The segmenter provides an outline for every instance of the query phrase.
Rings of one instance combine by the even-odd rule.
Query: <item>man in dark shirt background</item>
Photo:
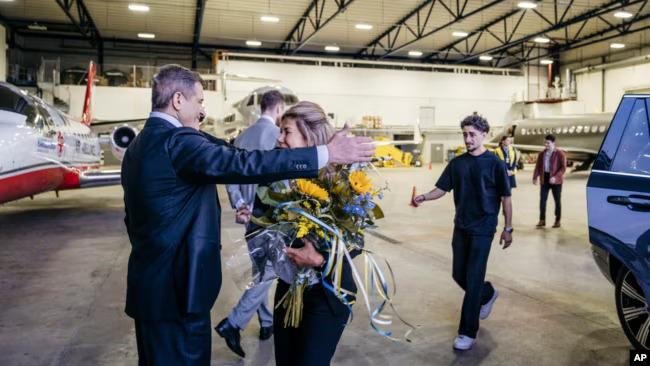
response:
[[[489,131],[488,121],[475,113],[461,121],[461,127],[467,152],[450,161],[437,182],[434,190],[422,195],[415,196],[412,203],[416,207],[425,201],[438,199],[453,190],[456,210],[452,243],[453,255],[453,278],[465,292],[458,335],[453,343],[456,350],[469,350],[475,343],[479,327],[479,319],[487,319],[499,292],[488,282],[484,282],[490,247],[496,231],[501,202],[504,206],[505,226],[500,238],[504,250],[512,244],[512,211],[510,186],[505,164],[483,146],[483,142]]]

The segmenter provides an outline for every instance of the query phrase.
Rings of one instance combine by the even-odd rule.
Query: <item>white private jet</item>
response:
[[[202,129],[212,134],[227,141],[234,139],[238,135],[261,117],[261,109],[260,104],[262,95],[267,92],[273,90],[278,90],[283,96],[287,109],[297,103],[299,99],[295,93],[286,87],[280,86],[265,86],[256,89],[240,100],[233,104],[233,110],[222,118],[213,122],[212,125],[207,125]]]
[[[92,187],[120,184],[120,171],[100,171],[102,156],[99,138],[90,130],[93,81],[96,71],[95,66],[91,61],[88,74],[88,79],[82,116],[78,121],[61,112],[41,99],[7,83],[0,83],[0,203],[3,203],[45,192]],[[137,135],[137,130],[129,126],[121,126],[114,129],[110,139],[113,153],[120,161],[129,143]]]

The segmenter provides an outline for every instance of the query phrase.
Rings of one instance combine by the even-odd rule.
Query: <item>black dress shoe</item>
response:
[[[273,326],[269,326],[267,327],[262,327],[260,328],[259,339],[262,340],[266,340],[270,338],[273,334]]]
[[[225,318],[215,327],[215,331],[223,338],[224,338],[229,349],[233,351],[236,354],[243,358],[245,357],[245,353],[242,348],[240,342],[240,333],[239,329],[235,327],[230,324],[227,318]]]

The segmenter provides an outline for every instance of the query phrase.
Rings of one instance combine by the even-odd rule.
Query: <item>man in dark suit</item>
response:
[[[204,116],[202,80],[196,73],[177,65],[166,65],[154,77],[152,89],[152,112],[143,129],[127,149],[122,166],[122,179],[126,214],[125,221],[132,248],[128,266],[126,306],[125,312],[134,319],[140,365],[209,365],[211,349],[210,310],[216,299],[221,285],[220,240],[220,210],[215,184],[260,183],[277,180],[317,176],[318,170],[329,163],[349,163],[357,161],[369,161],[374,151],[369,138],[347,137],[347,129],[341,131],[325,146],[299,149],[249,152],[237,149],[197,129]]]

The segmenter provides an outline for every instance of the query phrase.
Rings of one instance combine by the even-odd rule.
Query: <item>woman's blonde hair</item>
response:
[[[301,101],[290,108],[283,114],[282,121],[288,118],[295,119],[297,127],[301,134],[306,138],[308,146],[315,146],[324,145],[328,143],[334,133],[334,129],[329,122],[326,114],[322,107],[315,103],[306,101]]]

